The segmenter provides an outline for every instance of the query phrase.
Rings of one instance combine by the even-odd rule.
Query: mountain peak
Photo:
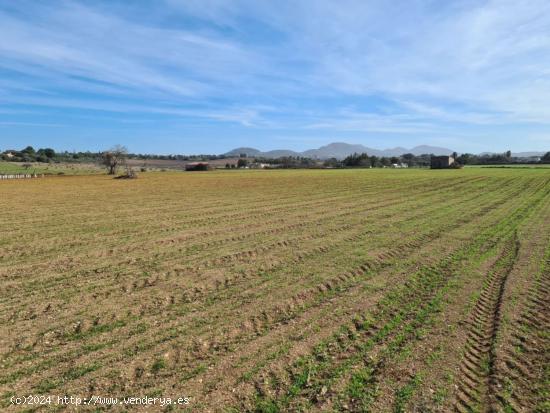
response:
[[[360,144],[353,144],[342,142],[333,142],[315,149],[311,149],[301,152],[297,152],[285,149],[275,150],[264,152],[254,148],[249,148],[243,147],[234,149],[224,154],[227,156],[239,156],[241,153],[251,157],[256,157],[277,158],[287,156],[300,156],[318,159],[326,159],[333,158],[342,159],[354,153],[366,153],[370,155],[390,157],[402,155],[406,153],[411,153],[415,155],[427,154],[442,155],[448,155],[452,153],[452,150],[445,148],[426,145],[420,145],[410,149],[399,147],[381,150],[367,147]]]

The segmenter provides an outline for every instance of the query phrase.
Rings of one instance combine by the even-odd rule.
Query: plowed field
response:
[[[106,176],[58,177],[0,182],[0,410],[5,411],[179,411],[182,406],[105,406],[13,405],[9,398],[26,395],[190,397],[185,411],[283,412],[304,411],[408,412],[412,411],[507,412],[550,411],[550,169],[470,169],[458,170],[227,171],[196,173],[144,173],[136,180],[114,180]]]

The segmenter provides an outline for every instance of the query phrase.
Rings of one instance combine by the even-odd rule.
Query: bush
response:
[[[130,168],[127,168],[125,173],[122,175],[117,176],[113,179],[137,179],[138,176],[135,171]]]
[[[40,156],[37,156],[36,160],[37,162],[46,163],[50,161],[50,159],[43,155],[38,155]]]

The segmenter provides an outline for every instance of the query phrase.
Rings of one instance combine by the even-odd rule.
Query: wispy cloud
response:
[[[63,86],[67,77],[103,83],[120,88],[185,96],[202,96],[212,89],[210,82],[239,75],[241,65],[255,61],[246,50],[219,37],[203,35],[184,30],[176,30],[152,27],[127,21],[114,15],[107,15],[78,4],[69,3],[53,12],[49,9],[40,11],[40,16],[30,12],[23,18],[17,18],[5,13],[0,13],[0,23],[2,27],[2,36],[0,40],[0,53],[5,57],[0,65],[9,69],[32,75],[57,78]]]
[[[506,125],[517,134],[545,135],[550,122],[550,3],[544,0],[503,0],[435,2],[428,1],[402,2],[347,0],[342,1],[318,0],[263,2],[248,0],[165,0],[153,8],[137,3],[63,1],[51,3],[13,2],[0,5],[0,103],[5,116],[9,111],[66,108],[126,114],[150,114],[208,121],[203,127],[222,133],[227,123],[266,134],[285,128],[300,131],[362,132],[373,134],[403,134],[418,142],[427,134],[475,131],[489,142]],[[2,121],[22,124],[36,119],[6,119]],[[64,124],[65,119],[57,113],[56,123]]]
[[[25,122],[10,122],[0,121],[0,126],[14,126],[14,125],[18,126],[22,126],[43,127],[62,127],[67,125],[59,124],[45,123]]]

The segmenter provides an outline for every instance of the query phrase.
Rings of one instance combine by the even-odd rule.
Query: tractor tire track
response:
[[[456,411],[462,413],[471,412],[472,410],[493,411],[493,406],[495,402],[496,388],[497,383],[495,375],[496,369],[496,348],[499,329],[502,319],[501,309],[503,296],[508,276],[512,269],[520,247],[516,232],[512,237],[508,240],[500,257],[493,265],[481,294],[471,314],[469,323],[470,325],[468,337],[460,370],[459,382],[454,406]]]
[[[550,372],[548,368],[550,353],[550,340],[547,334],[550,329],[550,318],[548,313],[550,306],[550,254],[547,254],[541,274],[533,283],[528,291],[528,299],[525,309],[513,327],[512,342],[504,351],[502,358],[498,364],[498,372],[499,384],[497,396],[498,402],[501,408],[516,412],[531,411],[545,411],[541,406],[545,403],[544,392],[544,383],[548,383]],[[512,388],[507,388],[510,384]]]

